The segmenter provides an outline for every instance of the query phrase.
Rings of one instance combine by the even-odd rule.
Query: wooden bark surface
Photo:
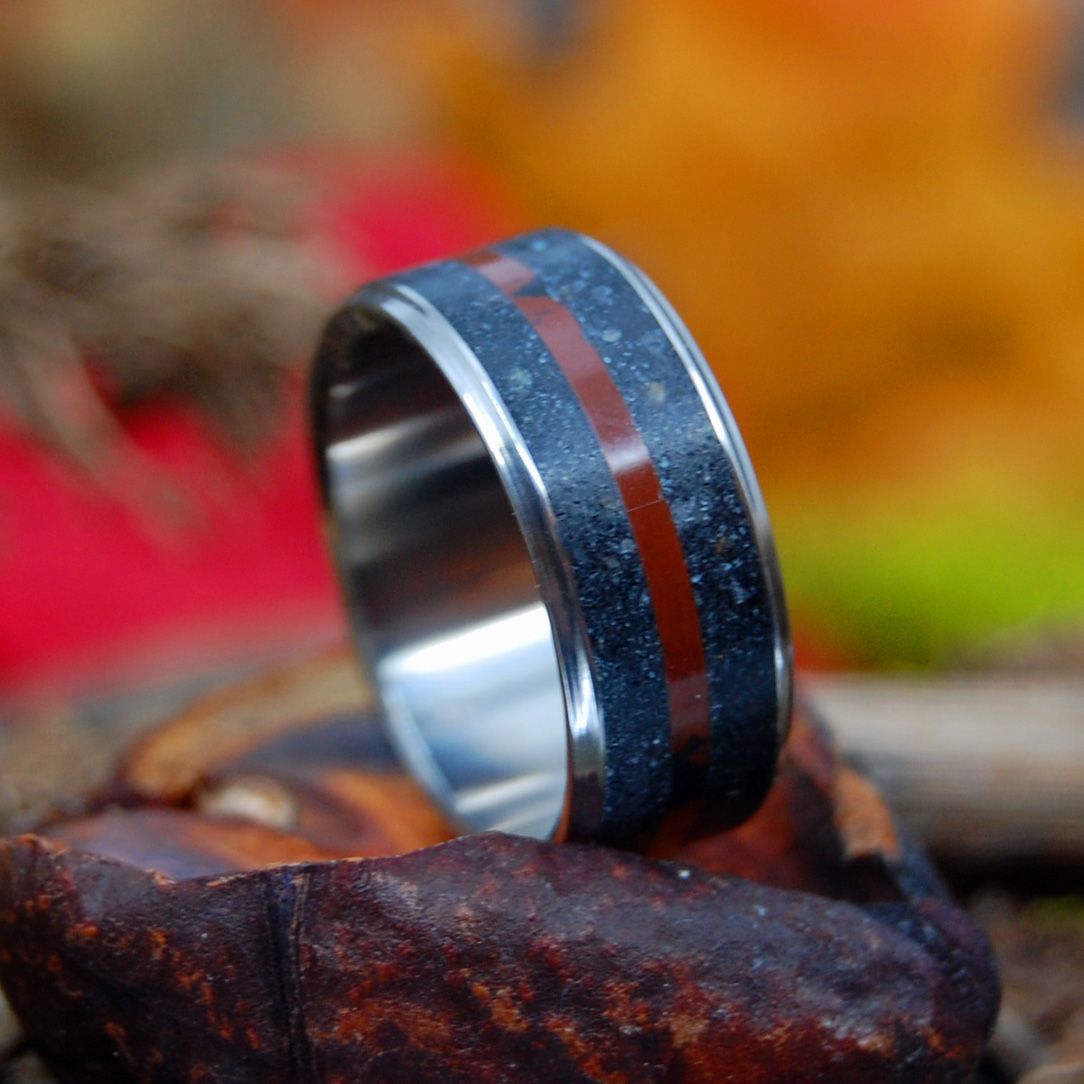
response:
[[[449,831],[392,759],[348,665],[325,657],[213,696],[141,739],[85,813],[5,843],[0,860],[0,979],[36,1048],[60,1081],[436,1081],[638,1082],[967,1081],[973,1077],[997,1005],[997,983],[985,937],[947,898],[923,856],[863,776],[841,763],[825,733],[806,713],[800,714],[775,787],[763,810],[742,829],[641,858],[603,848],[539,843],[492,834],[446,843]]]

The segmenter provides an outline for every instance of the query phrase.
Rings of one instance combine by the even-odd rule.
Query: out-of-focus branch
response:
[[[322,318],[321,277],[305,222],[312,186],[280,171],[252,167],[184,165],[161,169],[105,189],[51,185],[32,194],[0,196],[0,403],[13,418],[93,476],[121,477],[128,496],[151,470],[126,438],[119,417],[125,408],[164,397],[195,408],[234,443],[252,443],[274,424],[286,374],[307,354]]]
[[[1084,854],[1084,680],[1068,678],[1012,679],[987,676],[911,679],[864,676],[819,676],[808,681],[811,694],[832,725],[843,749],[868,765],[890,802],[940,856],[971,861],[1011,862],[1016,859],[1080,860]]]

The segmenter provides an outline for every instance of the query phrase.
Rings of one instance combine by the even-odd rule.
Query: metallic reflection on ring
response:
[[[366,286],[328,326],[313,382],[314,421],[329,528],[362,657],[380,693],[390,734],[409,767],[463,830],[497,829],[535,836],[631,842],[681,819],[688,830],[736,822],[753,812],[770,783],[790,709],[790,650],[780,580],[763,505],[733,420],[706,365],[672,310],[639,271],[594,241],[561,231],[544,231],[465,258],[422,268]]]

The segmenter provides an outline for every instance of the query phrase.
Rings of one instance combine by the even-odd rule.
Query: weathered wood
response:
[[[0,850],[0,896],[14,903],[11,923],[0,923],[0,972],[40,1051],[62,1082],[170,1082],[195,1079],[272,1082],[327,1079],[472,1084],[528,1079],[539,1084],[663,1084],[784,1084],[837,1078],[855,1084],[960,1084],[971,1079],[996,999],[991,963],[975,930],[953,906],[934,900],[857,905],[594,848],[491,835],[471,837],[397,858],[265,867],[229,877],[174,880],[27,837]]]
[[[0,835],[10,835],[34,826],[49,818],[81,811],[90,792],[110,781],[122,754],[136,736],[177,713],[186,704],[206,696],[209,690],[235,684],[244,672],[234,669],[194,676],[141,689],[98,694],[78,699],[52,697],[0,703]]]
[[[1084,861],[1084,680],[1051,679],[1031,680],[977,676],[931,679],[848,676],[817,677],[808,682],[812,697],[830,722],[843,750],[861,759],[896,811],[917,830],[936,855],[976,862],[1010,863],[1016,860]]]
[[[348,653],[331,653],[259,676],[198,702],[140,740],[124,758],[120,774],[99,799],[150,808],[104,811],[55,829],[55,840],[187,879],[284,861],[395,853],[443,839],[446,832],[410,782],[397,774],[370,727],[355,728],[346,713],[363,712],[368,700]],[[822,713],[837,727],[846,751],[862,756],[905,813],[941,854],[1000,861],[1013,855],[1080,858],[1084,825],[1065,814],[1084,810],[1084,685],[960,679],[921,681],[850,676],[809,681]],[[845,896],[876,899],[883,890],[884,865],[903,845],[883,804],[861,775],[840,768],[807,729],[798,728],[802,771],[783,780],[756,821],[736,832],[687,847],[671,856],[702,870],[830,896],[840,894],[839,869],[847,868]],[[97,784],[115,758],[118,737],[143,728],[154,713],[102,716],[58,715],[38,721],[40,743],[8,731],[9,747],[23,750],[23,780],[36,788],[34,801],[17,803],[15,822],[25,824],[37,809],[78,808],[82,778]],[[68,777],[57,767],[67,760]]]
[[[267,668],[252,677],[194,700],[188,707],[148,733],[126,753],[118,775],[130,799],[175,802],[182,799],[199,782],[252,749],[285,734],[300,735],[308,724],[323,725],[330,715],[350,713],[358,716],[371,708],[372,696],[349,649],[327,651],[289,664]]]
[[[36,1048],[62,1081],[260,1080],[354,1079],[475,1084],[508,1080],[791,1084],[803,1080],[959,1084],[971,1079],[997,1002],[997,985],[986,940],[945,895],[917,848],[899,833],[876,790],[838,760],[824,731],[800,713],[772,796],[749,825],[648,859],[604,848],[541,843],[493,834],[427,846],[448,832],[398,770],[371,716],[299,712],[298,689],[322,686],[329,675],[318,666],[293,671],[291,696],[258,681],[198,706],[141,741],[105,798],[118,797],[137,808],[109,808],[0,845],[0,977]],[[353,854],[404,851],[396,857],[353,858]]]

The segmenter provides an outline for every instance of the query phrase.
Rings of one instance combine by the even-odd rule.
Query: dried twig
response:
[[[121,420],[126,407],[167,397],[193,406],[233,442],[251,446],[275,421],[286,374],[306,356],[321,317],[320,277],[306,233],[304,214],[311,194],[303,184],[274,170],[188,166],[161,170],[112,189],[51,186],[31,196],[0,198],[0,395],[17,421],[100,481],[123,476],[126,492],[152,472],[126,436]]]

